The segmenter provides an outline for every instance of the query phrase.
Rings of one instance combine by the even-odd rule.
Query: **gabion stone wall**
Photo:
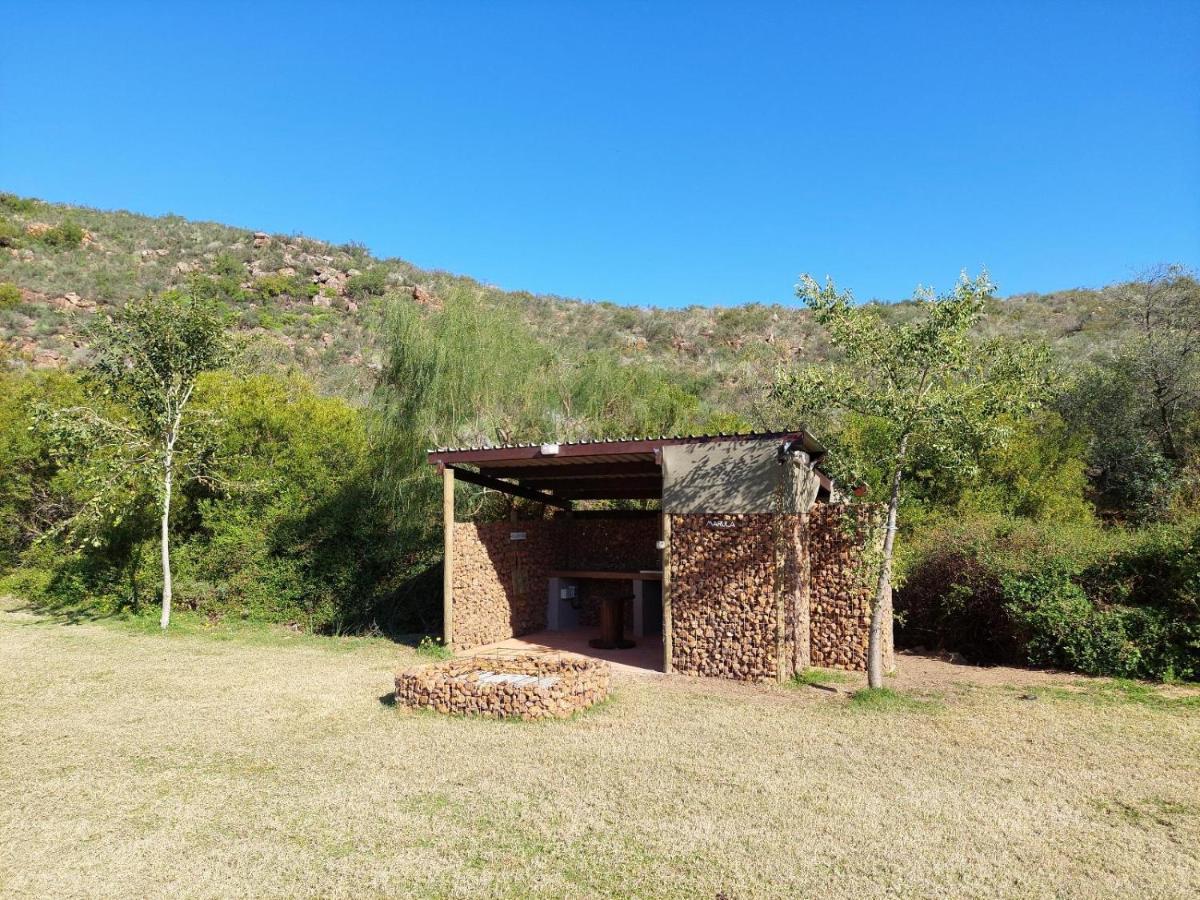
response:
[[[861,671],[866,669],[869,637],[870,611],[873,583],[870,578],[862,578],[864,531],[870,510],[864,506],[849,507],[833,504],[817,504],[810,513],[809,536],[811,576],[811,631],[812,665]],[[886,671],[894,666],[890,596],[883,612],[883,664]],[[847,515],[853,516],[849,523],[844,519]]]
[[[467,657],[417,667],[397,673],[396,680],[396,702],[404,707],[431,709],[441,713],[524,719],[565,718],[606,698],[610,690],[611,676],[609,665],[604,661],[565,654],[549,654],[499,658],[488,656]]]
[[[777,607],[774,589],[774,517],[770,514],[677,514],[671,516],[669,596],[672,622],[672,663],[676,671],[687,674],[747,680],[775,679],[777,668]]]
[[[579,570],[598,569],[641,570],[659,568],[661,558],[656,544],[659,538],[659,519],[657,513],[645,516],[624,516],[611,518],[579,515],[570,520],[562,519],[566,557],[563,568]]]
[[[550,569],[608,569],[631,570],[659,567],[657,517],[581,517],[570,519],[560,516],[553,519],[454,524],[453,623],[454,649],[469,649],[544,629],[548,578]],[[626,595],[632,590],[628,582],[582,582],[580,625],[594,625],[598,623],[600,597],[611,591]],[[512,541],[512,532],[525,532],[525,540]],[[627,622],[632,620],[631,607],[627,604]]]
[[[786,603],[782,636],[777,627],[781,591],[788,592],[794,586],[776,581],[775,560],[776,521],[772,514],[672,514],[670,595],[673,667],[681,673],[746,680],[776,679],[780,655],[791,661],[795,647],[794,624]],[[455,525],[453,621],[455,649],[467,649],[544,629],[548,571],[557,568],[655,568],[657,527],[653,519],[556,519]],[[809,517],[811,665],[863,671],[866,666],[871,586],[861,579],[863,536],[849,535],[843,521],[847,507],[817,503]],[[605,591],[628,592],[625,582],[587,582],[582,593],[581,625],[595,624],[598,599]],[[884,614],[884,666],[893,667],[891,607]],[[525,531],[525,540],[511,541],[513,531]],[[868,515],[860,506],[851,515]],[[790,534],[790,524],[779,533]]]
[[[670,603],[672,622],[672,664],[679,673],[747,680],[770,680],[779,677],[780,653],[785,661],[783,677],[789,677],[796,637],[790,616],[779,630],[780,590],[786,594],[794,587],[781,578],[776,582],[776,534],[791,535],[789,522],[778,532],[773,514],[689,514],[671,516]],[[843,521],[846,507],[818,503],[809,516],[811,664],[815,666],[861,670],[866,668],[871,588],[862,578],[865,508],[856,508],[859,534],[848,533]],[[884,667],[893,666],[891,616],[890,606],[884,612]]]
[[[546,598],[548,571],[559,566],[561,533],[558,522],[533,520],[517,522],[459,523],[454,524],[453,616],[453,644],[456,649],[472,648],[540,630],[545,627]],[[511,539],[512,532],[524,532],[526,538],[516,541]]]

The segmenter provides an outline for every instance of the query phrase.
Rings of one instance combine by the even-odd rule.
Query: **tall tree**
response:
[[[1144,395],[1146,407],[1145,424],[1158,440],[1163,456],[1175,464],[1181,463],[1183,454],[1178,435],[1180,413],[1195,407],[1200,396],[1200,288],[1194,273],[1178,265],[1167,265],[1150,269],[1122,288],[1122,306],[1124,315],[1133,328],[1133,339],[1119,356],[1118,365],[1126,369]]]
[[[172,603],[172,578],[170,556],[170,524],[171,502],[185,436],[189,404],[199,375],[222,366],[230,353],[225,328],[214,304],[173,290],[162,295],[133,300],[93,327],[95,358],[86,378],[101,391],[96,404],[48,411],[46,419],[65,455],[85,455],[92,464],[91,497],[77,515],[96,518],[113,508],[113,495],[138,496],[140,487],[154,484],[159,506],[162,577],[161,628],[168,628]],[[207,434],[198,428],[185,459],[188,475],[203,476]]]
[[[902,322],[886,322],[876,305],[856,305],[850,292],[839,291],[830,280],[823,286],[805,274],[796,291],[826,331],[840,358],[828,366],[808,366],[780,373],[771,390],[773,400],[799,421],[822,422],[835,430],[841,414],[851,413],[872,423],[877,433],[878,459],[853,459],[831,454],[830,461],[844,477],[857,478],[869,468],[881,473],[889,499],[872,603],[868,657],[869,686],[882,687],[882,618],[891,584],[903,478],[916,451],[944,466],[968,467],[979,448],[1004,438],[1004,416],[1027,414],[1045,398],[1048,367],[1044,349],[973,340],[971,335],[995,289],[985,273],[972,280],[963,274],[950,294],[940,296],[920,287],[916,294],[917,316]],[[836,433],[829,435],[836,449]]]

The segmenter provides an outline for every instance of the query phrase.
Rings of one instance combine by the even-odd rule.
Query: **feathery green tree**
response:
[[[887,513],[872,608],[868,656],[869,686],[882,687],[882,618],[892,581],[893,559],[903,476],[916,451],[946,467],[970,467],[976,451],[1005,438],[1007,417],[1026,415],[1045,399],[1048,369],[1046,352],[1040,348],[974,340],[970,333],[996,290],[985,273],[972,280],[963,273],[951,294],[940,296],[920,287],[916,292],[917,316],[903,322],[887,322],[876,305],[856,306],[850,293],[838,290],[831,280],[823,286],[806,274],[796,289],[841,356],[828,366],[809,366],[780,373],[771,389],[772,399],[789,413],[811,424],[824,421],[835,449],[839,413],[850,413],[873,424],[875,459],[865,459],[830,453],[834,474],[858,482],[869,469],[880,474],[888,492]]]
[[[121,518],[120,504],[156,492],[161,514],[162,603],[161,628],[169,627],[172,598],[169,527],[172,493],[180,463],[188,477],[203,477],[209,466],[211,454],[207,429],[185,430],[187,409],[200,373],[221,367],[230,353],[225,326],[212,303],[172,290],[160,296],[132,300],[93,327],[95,358],[86,380],[101,391],[103,403],[48,410],[44,418],[61,456],[85,456],[89,463],[89,498],[74,518]],[[157,483],[157,491],[146,491],[147,486]]]

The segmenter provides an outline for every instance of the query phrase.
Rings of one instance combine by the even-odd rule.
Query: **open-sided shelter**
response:
[[[624,612],[629,638],[644,645],[661,640],[663,671],[749,680],[782,679],[809,666],[865,669],[872,589],[863,575],[864,508],[838,503],[836,490],[818,466],[826,450],[804,430],[788,432],[687,436],[438,449],[427,457],[442,473],[445,536],[444,637],[454,650],[471,649],[525,635],[599,629],[601,616],[615,605]],[[544,505],[541,518],[479,523],[454,521],[455,481],[463,481]],[[588,500],[658,500],[656,509],[585,509]],[[884,665],[891,665],[891,614],[885,609]]]

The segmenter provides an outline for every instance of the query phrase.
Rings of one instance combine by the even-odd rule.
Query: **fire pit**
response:
[[[567,654],[556,653],[507,657],[487,656],[467,657],[411,668],[396,675],[396,702],[404,707],[431,709],[441,713],[524,719],[565,718],[604,699],[610,690],[610,671],[607,662]]]

